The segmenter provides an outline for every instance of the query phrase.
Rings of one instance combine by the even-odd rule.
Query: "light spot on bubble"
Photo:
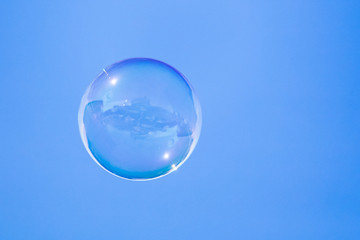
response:
[[[116,78],[112,78],[110,81],[110,82],[112,85],[116,85],[118,80]]]
[[[165,153],[163,156],[164,159],[169,159],[169,153]]]

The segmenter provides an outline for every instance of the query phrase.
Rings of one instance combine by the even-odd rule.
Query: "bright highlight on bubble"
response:
[[[198,140],[201,128],[201,111],[198,99],[189,83],[181,73],[167,64],[156,60],[144,58],[133,58],[116,63],[104,69],[87,89],[82,99],[78,115],[79,126],[82,140],[90,156],[103,168],[113,174],[123,178],[135,180],[147,180],[160,177],[178,169],[190,155],[194,149]]]

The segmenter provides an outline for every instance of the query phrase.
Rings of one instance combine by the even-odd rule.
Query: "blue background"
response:
[[[173,239],[360,239],[360,45],[360,1],[149,1],[29,1],[1,0],[0,5],[0,57],[1,83],[0,87],[1,155],[0,182],[0,239]],[[189,160],[176,172],[157,180],[145,182],[132,182],[117,178],[104,171],[90,158],[82,144],[77,125],[77,112],[81,97],[88,85],[103,68],[115,62],[130,57],[150,57],[164,61],[177,68],[188,77],[199,95],[203,112],[203,128],[199,143]]]

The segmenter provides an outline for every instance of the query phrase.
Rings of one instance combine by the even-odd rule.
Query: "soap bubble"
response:
[[[199,137],[201,126],[201,111],[198,99],[189,83],[182,74],[172,67],[160,61],[144,58],[133,58],[116,63],[104,69],[87,89],[82,99],[78,115],[79,126],[82,140],[89,154],[103,168],[113,174],[123,178],[135,180],[147,180],[163,176],[177,169],[189,156],[194,149]]]

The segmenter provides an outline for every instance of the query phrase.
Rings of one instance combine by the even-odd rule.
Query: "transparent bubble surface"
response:
[[[156,178],[167,174],[177,169],[189,156],[194,149],[199,137],[201,126],[201,111],[198,99],[189,83],[181,73],[167,64],[156,60],[144,58],[133,58],[116,63],[104,69],[90,85],[83,96],[78,115],[79,126],[82,140],[88,152],[97,163],[111,173],[123,178],[135,180],[146,180]]]

